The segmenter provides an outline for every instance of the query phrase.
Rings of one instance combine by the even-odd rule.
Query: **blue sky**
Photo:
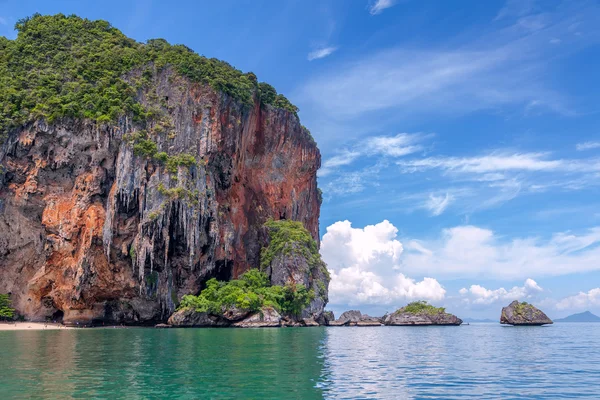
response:
[[[331,305],[336,313],[353,306],[374,313],[385,312],[416,298],[426,298],[463,316],[498,318],[500,306],[515,298],[528,299],[555,317],[588,309],[600,314],[600,120],[600,5],[594,1],[475,0],[458,2],[402,0],[238,1],[178,1],[175,5],[157,1],[0,1],[0,35],[15,38],[12,28],[17,19],[33,14],[73,13],[92,19],[105,19],[138,41],[159,37],[188,46],[203,55],[224,59],[243,71],[253,71],[300,107],[300,117],[316,138],[324,159],[318,180],[325,197],[321,215],[322,253],[332,272]]]

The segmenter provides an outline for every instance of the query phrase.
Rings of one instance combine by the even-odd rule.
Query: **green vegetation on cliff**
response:
[[[317,266],[321,260],[316,241],[314,240],[308,230],[306,230],[301,222],[289,220],[270,220],[265,223],[269,236],[269,244],[261,250],[261,268],[267,268],[278,254],[298,254],[305,257],[311,267]]]
[[[15,316],[15,311],[11,306],[10,298],[8,294],[0,294],[0,319],[11,319]]]
[[[254,73],[243,73],[223,61],[198,55],[184,45],[171,45],[163,39],[154,39],[142,44],[127,37],[103,20],[91,21],[74,15],[66,16],[62,14],[47,16],[36,14],[17,22],[18,37],[13,41],[0,36],[0,142],[10,130],[35,119],[44,118],[50,122],[61,117],[85,118],[101,122],[114,122],[123,115],[128,115],[136,122],[142,122],[153,116],[153,110],[146,109],[137,100],[137,87],[125,77],[129,71],[144,69],[141,81],[149,82],[153,72],[148,67],[153,65],[158,70],[170,66],[181,75],[195,82],[208,84],[216,90],[227,94],[248,106],[253,105],[255,96],[264,103],[296,113],[298,109],[268,84],[258,83]]]
[[[414,314],[423,313],[432,314],[436,314],[445,313],[445,307],[436,307],[430,304],[426,301],[416,301],[410,303],[404,307],[395,312],[400,313],[404,312]]]
[[[271,286],[267,274],[254,269],[240,276],[240,279],[227,282],[218,281],[214,278],[207,281],[206,288],[198,296],[184,295],[178,309],[190,308],[198,312],[207,312],[218,316],[228,309],[235,308],[243,310],[258,311],[264,306],[272,306],[280,312],[289,315],[299,315],[314,297],[314,293],[301,285]]]

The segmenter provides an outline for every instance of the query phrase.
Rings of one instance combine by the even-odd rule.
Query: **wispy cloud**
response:
[[[3,17],[0,16],[0,25],[6,26],[7,25],[8,25],[7,19]]]
[[[600,148],[600,142],[596,141],[587,141],[589,142],[578,143],[575,148],[579,151],[581,151],[590,150]]]
[[[507,0],[504,5],[499,11],[495,19],[498,20],[509,17],[522,17],[534,11],[535,7],[535,0]]]
[[[400,157],[423,150],[423,146],[420,144],[427,136],[420,134],[415,134],[401,133],[394,136],[375,136],[364,141],[364,148],[367,153],[394,157]]]
[[[374,136],[360,141],[353,146],[351,150],[344,150],[337,154],[329,158],[323,163],[323,167],[319,171],[319,176],[322,177],[329,175],[334,172],[340,167],[349,165],[360,157],[370,157],[374,156],[393,157],[397,158],[423,150],[423,140],[431,136],[418,133],[400,133],[394,136]]]
[[[319,171],[319,176],[323,177],[328,175],[333,172],[339,167],[351,164],[351,163],[361,155],[361,151],[355,151],[345,150],[339,154],[332,157],[326,160],[323,165]]]
[[[438,216],[442,214],[450,204],[454,198],[451,194],[447,193],[446,192],[445,196],[437,196],[433,194],[430,194],[428,199],[425,203],[423,207],[430,211],[431,215]]]
[[[309,53],[307,58],[310,62],[311,61],[324,58],[330,55],[335,52],[338,48],[336,47],[325,47],[313,51]]]
[[[458,44],[433,46],[419,50],[409,47],[392,48],[363,56],[352,62],[345,62],[305,83],[298,96],[302,101],[338,119],[358,118],[365,113],[394,109],[398,116],[420,113],[448,114],[452,115],[509,106],[517,107],[526,112],[554,112],[566,115],[575,115],[570,99],[564,93],[554,89],[543,78],[554,60],[572,54],[572,50],[600,43],[600,28],[596,22],[600,15],[600,6],[564,8],[540,17],[523,18],[509,27],[497,26],[496,30]],[[570,29],[575,22],[586,35],[577,35]],[[560,37],[564,46],[553,46],[549,40]]]
[[[461,193],[461,200],[471,199],[471,211],[494,207],[511,200],[522,194],[529,193],[537,193],[553,190],[573,191],[586,189],[600,184],[600,159],[553,159],[551,153],[541,152],[512,153],[507,151],[497,151],[483,155],[470,157],[429,157],[418,159],[404,159],[395,161],[403,174],[424,174],[432,182],[442,182],[446,185],[452,184],[471,189]]]
[[[374,0],[376,1],[372,2],[369,8],[369,11],[371,15],[377,15],[381,13],[386,9],[391,7],[395,5],[397,1],[395,0]]]

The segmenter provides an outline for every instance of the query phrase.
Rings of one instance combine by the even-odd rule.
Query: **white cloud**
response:
[[[576,148],[578,151],[582,151],[600,148],[600,142],[594,141],[590,141],[586,142],[576,144]]]
[[[310,62],[311,61],[318,59],[324,58],[330,55],[335,52],[338,48],[336,47],[325,47],[323,48],[317,49],[309,53],[307,58]]]
[[[373,155],[381,155],[395,157],[400,157],[423,150],[423,147],[418,143],[426,137],[420,134],[415,134],[401,133],[394,136],[377,136],[368,138],[361,147],[363,147],[366,153]]]
[[[434,194],[430,194],[429,199],[424,203],[424,208],[429,210],[433,216],[438,216],[442,214],[449,205],[454,198],[453,196],[446,192],[445,196],[435,196]]]
[[[377,15],[381,13],[386,9],[391,7],[395,5],[396,1],[397,0],[375,0],[375,2],[369,7],[369,11],[371,15]]]
[[[559,310],[564,310],[585,311],[589,309],[589,308],[600,307],[600,288],[595,288],[585,292],[581,292],[578,294],[573,296],[567,297],[557,302],[555,307]]]
[[[469,278],[484,277],[488,279],[524,279],[530,276],[542,277],[547,276],[557,276],[580,272],[600,270],[600,266],[597,261],[600,257],[600,227],[593,228],[582,234],[577,235],[570,232],[556,233],[549,239],[544,240],[535,237],[517,238],[507,241],[499,239],[491,230],[473,226],[460,226],[443,230],[440,238],[432,241],[408,241],[401,265],[404,272],[410,274],[425,274],[439,277],[460,278]],[[420,247],[415,247],[412,243],[418,243]]]
[[[7,24],[7,20],[5,18],[1,17],[0,18],[0,25],[2,25],[6,26]]]
[[[336,169],[341,166],[349,165],[357,158],[362,154],[358,151],[352,151],[346,150],[341,153],[326,160],[323,165],[319,171],[319,176],[324,176],[328,175]]]
[[[573,169],[576,165],[586,169],[590,168],[587,163],[582,164],[577,161],[551,160],[547,160],[548,153],[517,153],[513,154],[503,153],[491,153],[493,154],[475,157],[433,157],[413,160],[401,161],[396,162],[408,172],[431,169],[439,169],[450,172],[484,174],[518,170],[527,171],[550,171],[560,169]],[[600,165],[596,165],[596,169],[600,169]]]
[[[509,17],[522,17],[530,13],[534,10],[534,6],[535,0],[507,0],[502,8],[501,8],[496,17],[496,20],[498,20]]]
[[[425,177],[432,182],[436,179],[445,186],[452,185],[452,189],[445,190],[460,193],[452,199],[466,212],[473,212],[478,210],[497,206],[513,199],[520,195],[556,190],[570,191],[587,189],[600,184],[600,159],[595,158],[585,159],[560,159],[552,158],[550,153],[540,152],[519,153],[504,151],[497,151],[487,154],[468,157],[428,157],[397,160],[396,164],[400,167],[400,172],[407,174],[428,173]],[[433,176],[431,172],[438,172]]]
[[[509,290],[502,288],[491,290],[479,285],[471,285],[469,289],[463,287],[459,292],[464,299],[473,304],[484,305],[500,302],[509,302],[515,300],[521,300],[530,299],[544,290],[532,279],[528,278],[522,287],[516,286]]]
[[[329,288],[329,295],[331,304],[341,304],[356,305],[360,304],[399,305],[408,301],[419,299],[439,301],[444,298],[446,292],[436,279],[426,277],[419,281],[408,277],[398,270],[403,247],[396,238],[397,229],[386,220],[376,225],[369,225],[362,229],[352,227],[349,221],[337,222],[327,228],[327,232],[323,237],[320,250],[324,260],[328,265],[332,278]]]
[[[327,159],[319,171],[319,176],[324,177],[336,171],[339,167],[348,165],[357,159],[362,156],[378,156],[400,157],[423,150],[423,146],[419,142],[430,136],[420,134],[400,133],[394,136],[374,136],[359,142],[350,150],[344,150],[334,156]]]
[[[574,115],[573,107],[564,92],[552,88],[552,82],[544,80],[547,70],[559,59],[572,54],[574,50],[596,44],[600,41],[600,30],[596,22],[600,14],[600,7],[589,3],[584,7],[568,7],[540,16],[524,17],[510,26],[493,25],[488,32],[465,39],[452,38],[450,42],[416,50],[412,47],[397,47],[362,55],[355,60],[342,63],[308,81],[296,97],[307,106],[338,120],[359,119],[363,114],[394,109],[395,118],[422,113],[453,115],[510,106],[525,110],[549,111],[567,115]],[[574,35],[569,29],[576,21],[586,34],[581,36]],[[564,46],[551,45],[550,39],[561,37]]]

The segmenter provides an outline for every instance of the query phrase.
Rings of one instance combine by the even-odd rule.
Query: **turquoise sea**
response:
[[[252,398],[256,399],[381,398],[389,399],[434,398],[452,399],[459,398],[498,399],[523,398],[540,399],[585,397],[600,399],[600,324],[564,323],[545,327],[505,327],[498,324],[474,324],[458,327],[411,327],[240,329],[159,329],[145,328],[113,329],[109,328],[49,331],[0,331],[0,399],[114,399],[119,398],[140,399]]]

